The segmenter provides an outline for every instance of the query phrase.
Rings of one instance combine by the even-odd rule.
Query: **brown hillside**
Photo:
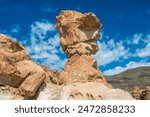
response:
[[[140,67],[128,70],[125,71],[119,74],[111,76],[105,76],[106,80],[116,88],[120,88],[125,90],[129,90],[128,91],[132,89],[134,85],[135,86],[141,86],[139,87],[143,88],[150,85],[150,66],[146,67]]]

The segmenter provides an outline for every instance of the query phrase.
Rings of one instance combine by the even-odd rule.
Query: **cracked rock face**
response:
[[[64,70],[60,73],[60,82],[63,83],[82,82],[98,80],[106,83],[101,73],[97,67],[97,63],[93,57],[91,56],[94,54],[98,51],[98,47],[97,42],[99,35],[99,31],[102,26],[102,25],[98,19],[95,14],[91,13],[82,14],[82,13],[74,11],[70,11],[66,10],[67,11],[62,11],[58,17],[57,15],[56,22],[56,27],[59,33],[60,37],[60,44],[62,48],[66,53],[69,59],[65,66]]]
[[[102,26],[95,14],[91,13],[84,14],[74,11],[62,11],[58,17],[57,15],[56,22],[56,27],[60,35],[60,43],[63,49],[66,53],[69,59],[70,58],[76,54],[82,55],[83,54],[92,55],[90,54],[95,54],[98,50],[97,40],[99,36],[99,30]]]
[[[24,97],[30,97],[34,96],[39,87],[43,81],[45,77],[45,73],[43,69],[35,63],[29,60],[29,55],[25,48],[17,42],[4,35],[0,34],[0,83],[8,85],[18,89],[16,92],[17,94],[15,95],[21,95]]]

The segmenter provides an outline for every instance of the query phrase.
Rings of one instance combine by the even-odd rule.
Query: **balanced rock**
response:
[[[35,63],[31,61],[30,61],[28,52],[26,51],[24,47],[17,42],[4,35],[0,34],[0,82],[1,84],[5,84],[13,87],[18,88],[18,89],[17,93],[22,95],[23,96],[29,97],[34,96],[41,83],[42,83],[45,77],[45,73],[43,69]]]
[[[85,54],[89,55],[94,54],[96,53],[98,49],[97,40],[99,36],[99,30],[102,26],[95,14],[91,13],[83,14],[79,12],[66,10],[67,11],[62,11],[58,17],[57,15],[56,22],[56,27],[59,33],[60,37],[60,44],[66,53],[69,59],[70,58],[76,54],[80,55]]]
[[[65,99],[90,99],[94,100],[107,99],[134,99],[129,93],[120,89],[115,89],[110,85],[108,84],[98,68],[96,60],[91,56],[98,51],[98,47],[97,42],[99,35],[99,31],[102,26],[95,14],[89,13],[83,14],[79,12],[66,10],[61,12],[59,16],[56,19],[56,27],[60,35],[60,44],[67,55],[68,59],[67,63],[66,63],[64,68],[60,74],[56,71],[52,71],[47,67],[39,65],[35,63],[30,60],[29,55],[25,48],[17,42],[4,35],[0,34],[0,99],[48,99],[48,100],[52,99],[56,99],[60,100]]]
[[[62,48],[66,53],[69,59],[65,65],[64,69],[60,74],[59,78],[61,83],[83,82],[90,81],[99,80],[106,83],[104,78],[101,73],[97,67],[97,63],[93,57],[92,58],[93,53],[94,55],[98,50],[97,40],[100,34],[99,35],[99,30],[102,26],[95,14],[91,13],[83,14],[79,12],[66,10],[67,11],[62,11],[58,17],[57,15],[56,22],[56,27],[59,33],[60,37],[60,44]]]

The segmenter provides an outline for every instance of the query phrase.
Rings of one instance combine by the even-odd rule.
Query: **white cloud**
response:
[[[141,49],[137,49],[136,51],[138,56],[144,58],[142,57],[146,57],[150,56],[150,43],[148,43],[145,47]]]
[[[10,31],[13,33],[18,33],[18,29],[16,28],[14,28]]]
[[[129,69],[132,69],[138,67],[146,66],[150,66],[150,62],[144,62],[142,61],[138,62],[133,61],[129,62],[129,63],[125,65],[125,67],[118,66],[112,69],[107,70],[102,73],[106,76],[109,76],[117,74]]]
[[[11,32],[12,34],[16,34],[20,32],[21,29],[19,24],[16,24],[12,26]]]
[[[140,44],[140,40],[142,43],[144,40],[144,35],[141,33],[136,33],[134,34],[133,35],[133,36],[126,37],[124,41],[127,45],[136,45]]]
[[[140,48],[136,49],[136,56],[143,58],[146,57],[150,56],[150,34],[147,34],[147,35],[143,37],[143,41],[142,44],[146,45],[142,48]]]
[[[117,42],[115,43],[113,39],[109,40],[107,43],[103,42],[98,42],[99,50],[96,54],[95,56],[97,60],[99,66],[100,65],[105,65],[115,61],[121,60],[119,59],[123,58],[127,58],[129,56],[128,52],[129,54],[129,50],[125,48],[122,42]]]
[[[144,41],[143,39],[144,43],[150,43],[150,34],[147,34],[145,37]]]
[[[133,37],[133,44],[139,44],[139,42],[142,38],[142,34],[134,34]]]
[[[106,35],[105,36],[103,31],[102,36],[100,38],[102,41],[98,41],[99,50],[96,54],[95,56],[98,62],[99,67],[100,66],[102,65],[106,65],[108,64],[119,60],[128,59],[130,57],[140,57],[144,58],[145,57],[150,56],[150,34],[143,35],[142,33],[136,33],[131,37],[126,37],[123,41],[115,42],[116,39],[110,39],[110,37]],[[141,47],[141,44],[145,44],[147,45],[143,48],[132,49],[132,46],[135,45],[137,46],[135,47]],[[109,41],[105,42],[102,40],[107,40]]]
[[[59,44],[59,36],[56,32],[54,24],[53,24],[46,20],[42,20],[44,21],[38,21],[34,22],[31,26],[31,29],[30,36],[28,40],[24,42],[24,44],[29,52],[32,60],[34,61],[38,61],[42,63],[44,65],[48,66],[52,69],[54,69],[61,70],[63,67],[66,61],[66,58],[62,58],[61,55],[63,53],[64,53]],[[54,36],[52,36],[48,33],[50,33],[53,32],[54,34]]]
[[[41,22],[37,21],[32,24],[31,27],[31,31],[30,35],[32,35],[30,37],[32,41],[33,45],[37,40],[38,42],[38,39],[42,40],[45,39],[45,35],[46,36],[48,32],[55,31],[55,25],[50,23],[49,21],[45,20],[44,20]]]

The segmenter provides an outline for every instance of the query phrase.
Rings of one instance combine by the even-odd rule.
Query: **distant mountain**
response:
[[[146,67],[140,67],[132,69],[127,70],[119,74],[111,76],[105,76],[106,80],[116,88],[119,88],[130,91],[133,87],[134,86],[141,86],[139,87],[143,88],[147,86],[150,86],[150,66]]]

